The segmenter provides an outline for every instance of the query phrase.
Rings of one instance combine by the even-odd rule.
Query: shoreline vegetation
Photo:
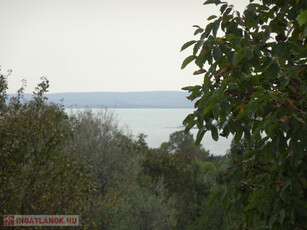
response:
[[[0,146],[1,160],[0,190],[1,226],[4,214],[34,215],[77,214],[82,216],[82,228],[87,229],[222,229],[233,226],[240,217],[228,214],[221,203],[215,202],[209,206],[211,196],[227,183],[224,166],[229,160],[225,157],[211,155],[201,146],[195,146],[193,136],[182,131],[175,132],[158,148],[148,148],[144,133],[134,138],[118,125],[112,114],[105,110],[95,114],[90,110],[85,110],[68,117],[63,106],[49,101],[45,94],[49,86],[49,81],[43,77],[30,100],[24,100],[24,86],[19,90],[17,95],[9,98],[6,92],[7,87],[6,76],[0,75],[1,86],[0,97],[0,126],[1,142]]]

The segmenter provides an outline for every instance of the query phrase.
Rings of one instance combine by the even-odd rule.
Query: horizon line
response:
[[[48,92],[44,93],[49,95],[52,94],[62,94],[77,93],[81,93],[79,94],[86,93],[144,93],[161,92],[187,92],[183,90],[150,90],[148,91],[90,91],[80,92],[75,91],[71,92]],[[24,93],[24,95],[27,94],[33,94],[33,92],[29,93]],[[17,94],[17,92],[13,93],[6,93],[9,94]]]

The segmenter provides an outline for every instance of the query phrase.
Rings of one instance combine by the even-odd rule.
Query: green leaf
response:
[[[211,135],[214,140],[217,141],[219,137],[218,135],[218,131],[216,127],[216,126],[213,125],[211,128]]]
[[[277,47],[277,51],[276,53],[277,57],[282,58],[283,56],[287,51],[287,47],[285,42],[279,42],[278,46]]]
[[[213,22],[210,23],[206,26],[204,36],[207,37],[211,32],[214,26]]]
[[[206,132],[206,130],[202,130],[198,132],[197,135],[195,143],[196,146],[199,146],[201,141],[202,140],[204,135]]]
[[[243,130],[241,127],[241,129],[237,131],[234,138],[234,142],[237,143],[241,140],[243,134]]]
[[[213,36],[216,37],[218,29],[219,29],[220,21],[222,21],[218,19],[218,20],[215,21],[213,25]]]
[[[223,189],[219,191],[217,195],[217,199],[220,201],[223,201],[227,195],[227,188],[223,188]]]
[[[228,33],[230,34],[226,34],[225,38],[229,41],[231,41],[236,38],[236,35],[232,33]]]
[[[285,191],[290,184],[291,183],[291,179],[289,178],[288,177],[285,181],[284,185],[283,186],[282,191]]]
[[[194,35],[196,35],[203,32],[205,30],[201,28],[198,28],[194,33]]]
[[[221,3],[221,1],[219,0],[207,0],[207,1],[203,3],[203,5],[212,4],[213,4],[217,5]]]
[[[279,213],[279,221],[282,225],[283,224],[285,216],[285,211],[283,208]]]
[[[275,97],[272,92],[271,90],[266,90],[266,91],[271,98],[275,99]]]
[[[278,70],[279,68],[278,69],[278,64],[275,62],[274,62],[268,67],[268,71],[266,72],[268,80],[269,79],[271,79],[277,77]]]
[[[205,69],[201,69],[196,71],[192,74],[194,75],[197,75],[207,72]]]
[[[194,87],[195,86],[185,86],[187,87],[183,87],[182,90],[185,90],[190,92],[193,91]]]
[[[269,223],[269,229],[272,229],[272,227],[277,218],[277,214],[276,214],[272,216],[271,217]]]
[[[222,56],[222,53],[219,47],[214,47],[213,50],[213,56],[216,61],[219,61]]]
[[[216,15],[212,15],[207,18],[208,21],[213,19],[218,17]]]
[[[229,50],[230,51],[229,47],[228,47],[222,43],[219,45],[220,50],[221,48],[222,53],[227,54],[228,54]]]
[[[294,194],[299,195],[300,195],[301,191],[300,185],[299,181],[295,178],[293,178],[291,182],[292,190]]]
[[[221,111],[220,105],[221,104],[217,103],[213,106],[212,110],[214,118],[216,119],[219,117],[220,109]]]
[[[288,204],[290,201],[290,197],[288,193],[286,192],[288,191],[282,191],[280,194],[280,196],[281,200]]]
[[[202,28],[201,27],[197,25],[193,25],[192,27],[198,28]]]
[[[192,40],[192,41],[187,42],[182,46],[180,51],[182,51],[189,47],[190,46],[196,43],[197,41],[196,40]]]
[[[303,11],[302,9],[299,15],[298,15],[296,19],[300,26],[305,25],[303,24],[307,24],[307,9]]]
[[[190,56],[189,56],[184,60],[182,64],[181,69],[183,69],[190,63],[197,58],[195,57],[197,56],[192,55]]]
[[[213,195],[211,195],[208,206],[211,207],[213,203],[216,199],[219,193],[220,192],[218,192],[214,193]]]
[[[193,55],[196,55],[198,51],[203,44],[203,41],[198,41],[194,46],[193,51]]]
[[[244,47],[243,51],[246,58],[250,60],[253,56],[253,52],[251,48],[252,47],[247,46],[245,47]]]
[[[228,6],[227,2],[226,4],[222,5],[220,9],[221,14],[223,14],[223,13],[227,7]]]
[[[255,23],[256,22],[252,12],[248,10],[245,10],[244,13],[244,17],[245,15],[244,19],[246,23],[247,28],[248,28],[252,27]]]
[[[233,51],[231,51],[228,56],[228,58],[229,64],[234,65],[236,64],[236,53]]]
[[[183,122],[184,123],[182,124],[186,126],[185,131],[186,132],[187,132],[195,125],[194,116],[193,114],[189,114],[185,119]]]
[[[249,202],[249,203],[245,208],[246,212],[247,211],[255,206],[259,203],[259,200],[257,199],[253,199],[253,200]]]
[[[205,61],[207,60],[207,55],[208,51],[204,49],[200,52],[200,53],[197,59],[198,59],[197,65],[202,69]]]
[[[232,8],[230,7],[228,8],[227,9],[224,14],[224,15],[228,15],[232,10]]]
[[[264,62],[263,60],[263,65],[261,66],[263,69],[267,67],[273,63],[273,59],[270,57],[265,57]]]
[[[238,201],[236,201],[234,205],[234,208],[236,209],[234,209],[237,214],[240,214],[244,211],[242,207],[242,203]]]

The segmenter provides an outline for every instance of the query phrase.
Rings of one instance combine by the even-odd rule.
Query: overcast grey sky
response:
[[[192,66],[184,70],[180,70],[181,63],[192,51],[179,52],[182,44],[194,38],[192,25],[206,26],[206,17],[219,12],[219,8],[214,5],[202,6],[203,0],[63,0],[0,0],[0,63],[3,74],[7,69],[12,69],[13,73],[9,80],[9,88],[8,92],[13,93],[21,86],[21,79],[27,79],[27,92],[32,92],[41,76],[46,76],[50,81],[50,92],[82,92],[105,91],[136,91],[179,90],[184,86],[202,83],[202,77],[191,75],[196,66]],[[249,0],[231,0],[237,10],[242,11]]]

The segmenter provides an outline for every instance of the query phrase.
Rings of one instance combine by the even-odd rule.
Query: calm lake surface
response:
[[[133,135],[136,136],[141,133],[143,133],[147,135],[146,141],[150,147],[159,147],[162,142],[168,141],[170,134],[176,131],[183,130],[182,122],[188,114],[194,111],[191,109],[107,109],[113,113],[115,117],[118,121],[119,125]],[[231,138],[226,139],[220,136],[218,141],[216,143],[211,137],[211,133],[206,133],[203,139],[202,143],[203,147],[211,153],[215,155],[224,155],[227,150],[230,146]],[[67,109],[67,111],[69,114],[83,109]],[[191,131],[195,138],[197,132],[196,128]],[[92,111],[97,112],[102,109],[91,109]]]

